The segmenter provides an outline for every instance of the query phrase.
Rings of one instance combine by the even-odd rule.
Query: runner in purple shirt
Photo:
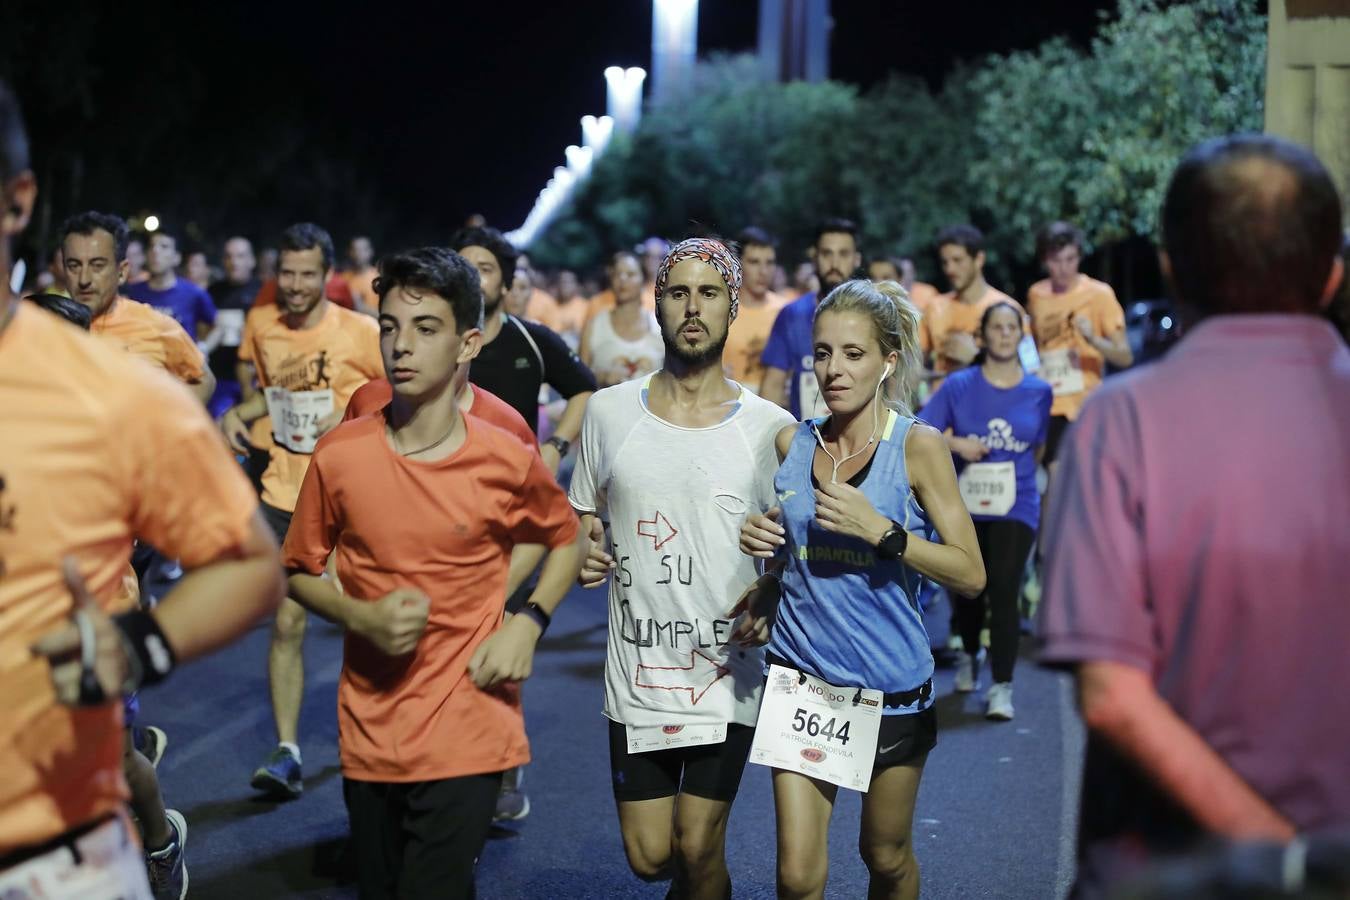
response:
[[[1350,594],[1350,351],[1320,314],[1342,278],[1340,201],[1328,173],[1310,152],[1278,138],[1248,135],[1206,141],[1187,154],[1174,174],[1162,209],[1163,269],[1192,329],[1165,360],[1111,380],[1092,397],[1068,435],[1046,528],[1047,579],[1040,629],[1043,662],[1073,668],[1089,734],[1083,780],[1077,897],[1095,897],[1163,855],[1193,851],[1205,837],[1285,843],[1299,835],[1350,826]]]

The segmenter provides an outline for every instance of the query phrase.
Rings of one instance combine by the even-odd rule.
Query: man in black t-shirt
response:
[[[262,285],[255,275],[256,261],[251,243],[247,238],[237,236],[225,241],[223,259],[226,277],[209,286],[208,291],[218,313],[214,328],[201,345],[208,356],[210,367],[217,380],[217,387],[209,407],[213,416],[218,416],[241,400],[241,390],[237,377],[237,354],[245,318]]]
[[[597,387],[593,374],[557,334],[541,324],[507,315],[501,304],[514,275],[518,251],[495,229],[483,227],[462,228],[452,239],[452,248],[478,268],[483,293],[485,317],[481,350],[470,371],[470,381],[497,395],[518,411],[537,433],[539,390],[546,383],[568,402],[552,436],[540,447],[542,457],[554,473],[579,432],[587,400]]]

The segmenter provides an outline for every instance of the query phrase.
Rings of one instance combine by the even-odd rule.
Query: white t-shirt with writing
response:
[[[572,505],[581,513],[597,513],[611,522],[611,552],[618,565],[611,573],[604,715],[625,725],[755,723],[762,686],[762,651],[729,644],[736,622],[727,614],[758,575],[757,562],[739,551],[739,530],[747,515],[774,506],[773,478],[778,466],[774,443],[776,432],[794,421],[786,411],[743,388],[734,410],[719,424],[701,429],[673,425],[650,412],[645,401],[650,376],[600,390],[589,399],[580,439],[580,454],[569,493]]]

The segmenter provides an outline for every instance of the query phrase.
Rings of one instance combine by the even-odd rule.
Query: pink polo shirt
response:
[[[1045,537],[1048,559],[1041,619],[1042,661],[1056,665],[1107,659],[1148,671],[1163,699],[1263,797],[1305,832],[1350,824],[1350,523],[1350,352],[1330,324],[1311,315],[1216,316],[1199,323],[1162,361],[1108,381],[1089,401],[1066,437]],[[1100,740],[1090,740],[1085,768],[1080,853],[1080,890],[1116,879],[1163,849],[1184,850],[1196,837],[1194,825],[1112,755]]]

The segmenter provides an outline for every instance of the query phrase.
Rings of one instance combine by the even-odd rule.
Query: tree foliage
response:
[[[994,270],[1029,263],[1036,229],[1053,218],[1075,221],[1100,247],[1154,234],[1158,206],[1171,168],[1186,148],[1204,136],[1261,128],[1264,85],[1265,20],[1252,0],[1196,0],[1168,5],[1159,0],[1121,0],[1087,49],[1055,38],[1032,50],[992,56],[952,72],[938,91],[915,79],[896,77],[865,93],[837,82],[765,84],[749,58],[722,58],[701,64],[689,93],[647,113],[635,135],[614,145],[569,207],[532,248],[539,261],[580,267],[651,232],[677,238],[696,230],[731,235],[747,224],[760,224],[777,233],[790,253],[804,247],[819,216],[857,216],[868,251],[921,254],[943,225],[969,220],[986,230]]]

